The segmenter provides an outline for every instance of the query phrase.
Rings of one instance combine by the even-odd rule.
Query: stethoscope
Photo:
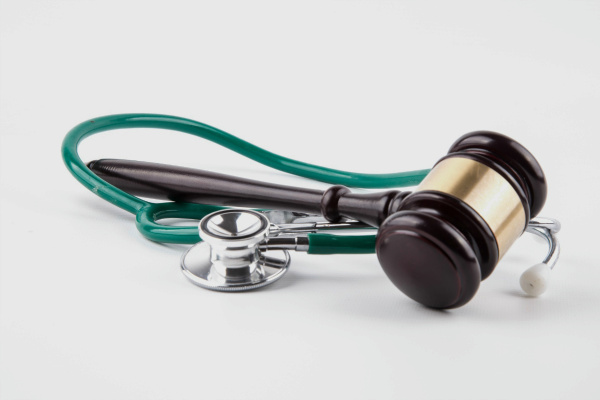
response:
[[[136,227],[148,239],[159,242],[195,244],[182,255],[181,268],[185,276],[196,285],[216,291],[241,291],[259,288],[281,279],[290,267],[290,250],[319,254],[347,254],[376,253],[384,272],[397,287],[411,298],[429,307],[450,308],[462,306],[473,297],[483,279],[487,278],[514,241],[525,231],[543,237],[549,245],[545,260],[524,272],[520,281],[522,289],[533,297],[543,293],[548,285],[548,275],[559,257],[559,244],[555,235],[561,228],[557,220],[535,217],[544,205],[547,189],[543,171],[533,156],[518,142],[497,133],[482,131],[465,135],[457,140],[433,169],[389,174],[363,174],[336,170],[300,162],[271,153],[220,130],[192,120],[157,114],[121,114],[101,117],[81,123],[69,132],[63,141],[62,154],[67,168],[86,187],[99,196],[136,216]],[[285,172],[335,185],[324,191],[278,185],[193,169],[136,161],[103,159],[84,164],[76,150],[83,139],[99,132],[128,128],[157,128],[184,132],[207,139],[263,164]],[[345,186],[371,189],[416,186],[412,193],[393,190],[374,193],[353,193]],[[199,227],[162,225],[156,221],[167,218],[198,219]],[[156,203],[145,201],[137,196],[170,201]]]

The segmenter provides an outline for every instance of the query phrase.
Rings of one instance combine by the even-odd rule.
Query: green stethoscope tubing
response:
[[[257,162],[281,171],[322,182],[364,188],[384,188],[413,186],[418,184],[430,170],[423,170],[386,174],[363,174],[332,169],[302,162],[277,155],[211,126],[192,120],[168,115],[135,113],[103,116],[83,122],[72,129],[65,138],[62,144],[62,156],[66,166],[76,179],[95,194],[136,216],[136,227],[145,237],[153,241],[168,243],[194,244],[200,240],[197,227],[167,226],[156,222],[165,218],[200,219],[210,213],[223,208],[218,206],[175,202],[151,203],[129,194],[109,184],[94,174],[79,157],[78,146],[82,140],[92,135],[109,130],[139,128],[153,128],[179,131],[206,139],[238,153]],[[314,233],[309,235],[309,254],[350,254],[375,253],[375,234],[352,236]]]

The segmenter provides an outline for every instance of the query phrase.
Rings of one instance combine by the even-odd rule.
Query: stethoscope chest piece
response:
[[[279,253],[279,257],[267,256],[265,251],[259,250],[259,245],[266,240],[269,234],[270,225],[269,221],[263,214],[248,210],[232,210],[218,211],[208,215],[201,220],[199,226],[200,237],[202,241],[189,249],[183,256],[181,260],[181,268],[184,275],[195,284],[204,288],[217,291],[245,291],[259,288],[279,280],[287,272],[290,262],[290,257],[287,251],[283,250],[268,251],[268,253]]]

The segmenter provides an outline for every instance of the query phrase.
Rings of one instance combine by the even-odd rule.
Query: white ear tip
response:
[[[551,268],[546,264],[540,263],[526,270],[520,277],[520,286],[526,294],[536,297],[544,293],[548,288]]]

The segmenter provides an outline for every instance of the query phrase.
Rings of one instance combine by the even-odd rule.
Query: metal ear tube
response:
[[[70,171],[96,194],[135,214],[137,227],[148,239],[176,243],[196,243],[182,256],[181,267],[185,276],[199,286],[216,291],[241,291],[263,287],[283,277],[290,265],[289,251],[305,251],[311,254],[375,253],[385,273],[395,286],[415,301],[433,308],[455,308],[466,304],[476,293],[481,281],[487,278],[518,237],[526,231],[545,238],[550,248],[544,261],[523,274],[520,285],[529,295],[539,295],[546,289],[548,271],[557,263],[559,245],[555,235],[561,227],[556,220],[535,218],[546,201],[547,185],[543,171],[533,155],[519,143],[501,134],[485,131],[473,132],[458,139],[430,171],[381,175],[350,173],[302,163],[274,155],[206,125],[175,117],[133,114],[103,117],[77,127],[65,139],[63,155]],[[373,188],[419,184],[413,192],[393,190],[370,193],[353,193],[348,187],[337,184],[324,191],[275,184],[193,169],[138,161],[105,159],[89,162],[86,167],[76,154],[76,146],[82,138],[99,131],[124,127],[154,127],[179,130],[213,140],[258,161],[288,172],[325,181]],[[157,223],[161,218],[200,218],[199,227],[168,227]],[[322,231],[371,229],[374,234],[360,235],[326,234]],[[166,203],[149,203],[134,196],[166,200]],[[266,209],[271,211],[225,208],[221,206]]]
[[[546,256],[542,262],[531,267],[524,272],[520,278],[520,285],[524,292],[531,296],[536,297],[544,293],[548,289],[550,271],[554,268],[558,260],[560,252],[560,245],[555,235],[559,232],[561,227],[560,223],[556,220],[548,218],[540,218],[530,221],[526,231],[536,235],[545,239],[548,245],[548,251]]]

